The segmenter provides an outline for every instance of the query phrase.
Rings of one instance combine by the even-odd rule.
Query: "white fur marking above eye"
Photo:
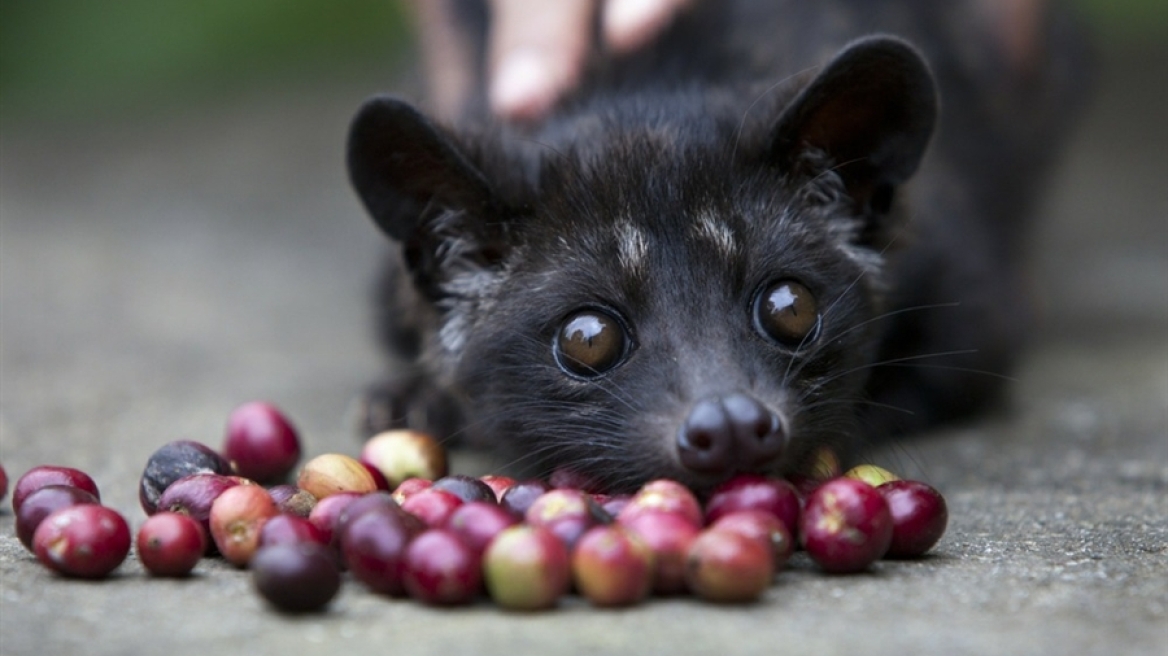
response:
[[[648,253],[648,240],[642,231],[630,221],[624,220],[617,224],[618,256],[620,265],[628,272],[637,273],[643,269]]]
[[[721,222],[715,214],[708,212],[703,212],[698,217],[696,221],[692,226],[695,235],[700,239],[711,242],[716,251],[725,258],[733,257],[736,251],[736,246],[733,232],[725,223]]]

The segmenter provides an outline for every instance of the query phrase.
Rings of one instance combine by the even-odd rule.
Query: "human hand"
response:
[[[696,0],[490,0],[491,25],[487,46],[488,104],[494,113],[504,119],[520,121],[537,120],[545,116],[562,96],[578,86],[593,43],[593,23],[599,17],[603,45],[611,54],[623,54],[643,46],[666,28],[677,14]],[[413,0],[433,102],[438,113],[450,117],[458,115],[471,90],[477,64],[452,15],[452,9],[446,0]]]
[[[499,116],[514,120],[535,120],[545,115],[564,94],[570,91],[579,83],[592,43],[592,28],[595,12],[600,11],[601,39],[612,54],[623,54],[644,45],[663,30],[678,12],[693,0],[540,0],[492,0],[492,27],[488,44],[489,78],[488,98],[491,109]]]

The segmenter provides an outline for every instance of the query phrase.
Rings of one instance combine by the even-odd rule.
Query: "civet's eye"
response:
[[[809,343],[817,337],[821,317],[815,297],[805,286],[793,280],[788,279],[775,282],[763,288],[754,301],[754,318],[756,329],[764,336],[784,346],[795,348]]]
[[[554,343],[554,354],[557,362],[563,370],[579,377],[596,377],[620,364],[627,353],[630,340],[622,323],[606,312],[590,308],[575,312],[567,317],[559,330]]]

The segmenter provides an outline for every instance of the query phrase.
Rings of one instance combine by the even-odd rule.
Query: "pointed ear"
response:
[[[826,154],[834,171],[840,175],[859,212],[867,214],[888,212],[893,187],[906,181],[916,170],[932,134],[936,120],[937,100],[932,76],[923,59],[913,47],[895,37],[875,36],[855,41],[845,48],[826,66],[783,112],[775,129],[772,153],[789,166],[798,166],[799,158],[813,148]]]
[[[388,96],[378,96],[367,101],[359,110],[351,125],[347,147],[347,164],[351,182],[372,218],[383,231],[395,239],[406,243],[414,238],[425,217],[431,210],[446,209],[480,216],[494,209],[493,195],[486,179],[459,151],[448,137],[408,103]]]

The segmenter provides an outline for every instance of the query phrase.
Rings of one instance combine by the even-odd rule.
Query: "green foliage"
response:
[[[200,98],[276,77],[334,74],[349,70],[393,69],[409,33],[400,3],[383,0],[0,0],[0,108],[6,116],[26,114],[67,116],[120,112],[147,105]]]
[[[1168,3],[1164,0],[1074,0],[1085,19],[1094,26],[1103,38],[1111,40],[1123,40],[1136,39],[1142,41],[1162,41],[1168,37]]]

